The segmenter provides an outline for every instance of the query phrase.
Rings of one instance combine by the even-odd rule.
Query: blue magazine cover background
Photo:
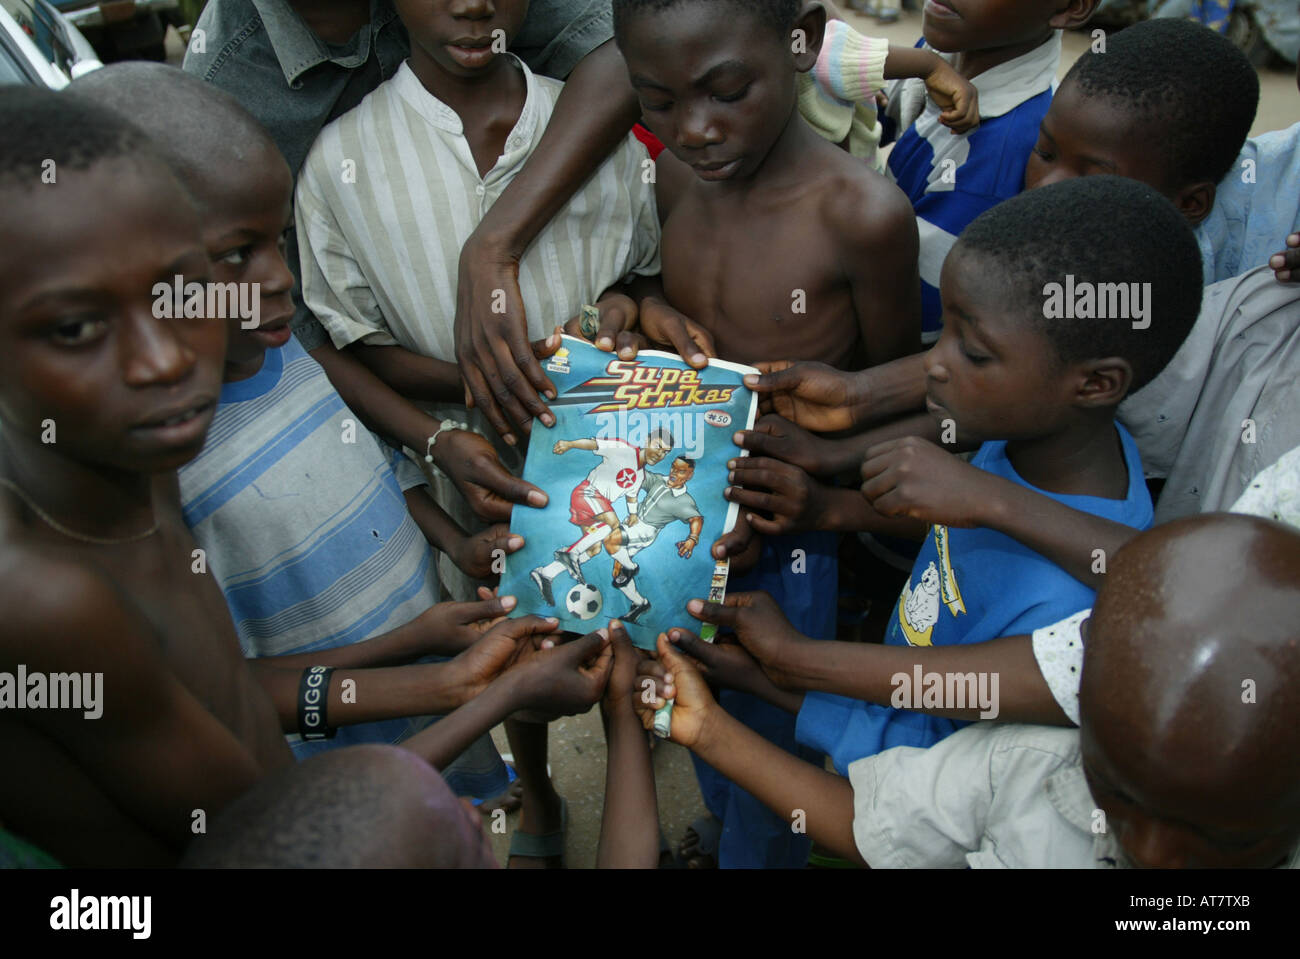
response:
[[[728,461],[746,453],[731,441],[735,431],[752,427],[758,400],[741,381],[751,368],[716,360],[699,372],[671,354],[648,350],[626,362],[581,340],[566,336],[560,350],[544,365],[559,394],[549,405],[558,422],[550,430],[534,422],[523,477],[547,492],[550,501],[543,510],[515,507],[510,528],[525,538],[525,548],[507,558],[499,593],[517,597],[516,615],[558,616],[562,628],[584,634],[620,618],[635,644],[653,650],[657,634],[677,625],[702,633],[702,625],[684,611],[691,598],[723,599],[728,565],[711,558],[712,543],[733,526],[739,509],[724,498]],[[688,542],[698,526],[698,542]]]

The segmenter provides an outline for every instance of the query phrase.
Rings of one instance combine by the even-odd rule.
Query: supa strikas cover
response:
[[[747,454],[732,441],[735,431],[753,426],[758,401],[741,380],[754,369],[714,359],[705,370],[695,370],[673,354],[647,350],[628,362],[569,335],[545,367],[559,394],[549,405],[558,422],[551,430],[534,423],[523,477],[549,493],[549,505],[543,509],[515,507],[510,528],[525,538],[525,547],[507,559],[500,592],[517,597],[516,615],[558,616],[564,629],[585,633],[619,618],[638,647],[653,649],[657,634],[675,626],[701,632],[701,625],[684,611],[690,598],[724,598],[728,563],[712,559],[711,545],[735,524],[739,506],[724,499],[729,460]]]

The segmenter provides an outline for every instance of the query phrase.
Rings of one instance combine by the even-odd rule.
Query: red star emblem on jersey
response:
[[[628,467],[618,472],[616,478],[616,482],[620,489],[627,489],[633,486],[636,481],[636,472]]]

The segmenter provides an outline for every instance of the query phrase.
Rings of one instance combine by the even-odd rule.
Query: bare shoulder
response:
[[[0,622],[0,661],[49,664],[50,668],[65,666],[81,671],[125,656],[137,656],[151,648],[144,642],[153,632],[106,573],[90,563],[33,542],[11,524],[0,531],[0,608],[6,611]]]
[[[865,246],[895,248],[899,245],[915,247],[917,234],[914,211],[906,195],[899,187],[866,163],[835,147],[836,156],[826,160],[821,199],[823,215],[838,243],[847,250],[857,250]]]

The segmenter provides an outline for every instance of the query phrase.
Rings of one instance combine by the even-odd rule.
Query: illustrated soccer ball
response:
[[[566,596],[566,608],[570,614],[582,620],[592,619],[600,613],[603,603],[601,592],[591,585],[580,584],[573,587]]]

